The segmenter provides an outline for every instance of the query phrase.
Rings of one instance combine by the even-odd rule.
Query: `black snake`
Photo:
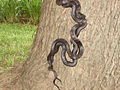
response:
[[[58,77],[57,79],[57,74],[55,70],[53,68],[54,55],[58,52],[60,46],[62,47],[61,56],[62,61],[64,64],[65,65],[70,67],[74,67],[77,63],[78,59],[83,55],[84,49],[84,48],[81,42],[77,37],[79,36],[81,30],[85,28],[87,25],[87,20],[85,18],[86,16],[80,12],[81,6],[79,1],[77,0],[56,0],[56,4],[60,6],[63,6],[65,8],[72,8],[71,14],[72,18],[75,22],[77,22],[77,24],[76,24],[71,28],[70,32],[71,40],[70,39],[72,46],[73,44],[73,49],[71,50],[69,45],[67,41],[66,40],[61,38],[57,39],[52,43],[51,50],[48,56],[47,55],[47,60],[49,65],[48,69],[51,71],[53,71],[55,78],[53,81],[54,85],[60,90],[59,86],[54,82],[57,80],[59,80],[61,83],[61,81]],[[68,61],[66,57],[66,52],[68,55],[72,60],[73,61]]]

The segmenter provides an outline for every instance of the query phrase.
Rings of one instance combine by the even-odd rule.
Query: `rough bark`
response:
[[[80,58],[78,63],[76,67],[72,67],[72,68],[64,66],[60,58],[60,53],[58,53],[55,57],[54,67],[55,69],[58,73],[59,77],[62,81],[62,85],[58,82],[56,83],[60,86],[61,90],[120,90],[120,35],[120,0],[81,0],[82,9],[82,13],[83,13],[87,16],[88,24],[87,28],[84,29],[81,33],[79,38],[82,42],[85,48],[85,51],[82,57],[83,58]],[[65,40],[69,40],[70,38],[69,34],[70,28],[74,25],[74,21],[72,21],[70,14],[71,9],[65,9],[56,5],[54,0],[45,0],[44,3],[41,16],[40,23],[38,29],[36,33],[36,37],[34,41],[32,51],[29,58],[24,64],[22,67],[18,68],[17,72],[15,71],[17,70],[12,70],[12,72],[9,71],[6,73],[1,75],[0,78],[4,76],[7,76],[4,74],[10,73],[8,77],[12,76],[12,79],[8,80],[8,78],[0,80],[0,84],[1,88],[0,90],[57,90],[55,86],[53,85],[52,81],[54,77],[52,72],[48,71],[47,66],[48,68],[47,60],[46,58],[50,50],[51,45],[54,40],[61,37],[67,39]],[[6,80],[9,81],[6,83],[12,83],[10,84],[3,84],[1,83]],[[13,75],[15,74],[13,72],[17,73],[17,74]]]

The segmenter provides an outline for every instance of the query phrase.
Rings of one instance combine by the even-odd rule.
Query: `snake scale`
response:
[[[83,30],[87,25],[87,20],[85,18],[86,16],[80,12],[81,8],[80,2],[77,0],[56,0],[56,4],[65,8],[70,8],[72,9],[71,14],[72,19],[77,23],[78,24],[76,24],[71,28],[70,33],[70,37],[71,37],[70,41],[73,47],[72,51],[70,48],[70,45],[68,43],[65,39],[61,38],[56,39],[52,44],[50,52],[48,56],[47,55],[47,60],[49,65],[48,70],[53,71],[54,75],[55,79],[54,77],[53,84],[60,90],[59,86],[54,82],[57,80],[59,80],[61,83],[61,80],[57,77],[57,73],[56,72],[53,68],[54,56],[59,50],[60,45],[62,47],[61,56],[62,61],[64,65],[71,67],[77,66],[76,65],[77,63],[79,58],[83,55],[84,49],[84,48],[81,42],[78,38],[79,35],[82,29]],[[66,52],[70,58],[73,61],[68,61],[66,57]]]

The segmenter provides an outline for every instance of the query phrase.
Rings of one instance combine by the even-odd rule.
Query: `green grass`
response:
[[[10,24],[4,23],[6,24],[0,24],[0,70],[4,70],[9,68],[10,67],[17,61],[22,61],[26,60],[30,51],[31,47],[34,37],[33,37],[35,33],[36,28],[37,27],[32,25],[26,24]]]
[[[42,3],[42,0],[0,0],[0,22],[29,22],[34,24],[38,24],[40,15],[40,11]]]

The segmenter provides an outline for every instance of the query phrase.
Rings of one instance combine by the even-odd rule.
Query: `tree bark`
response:
[[[88,26],[80,33],[80,37],[79,38],[82,42],[84,46],[85,50],[84,54],[83,54],[82,58],[80,58],[76,67],[68,67],[64,65],[63,64],[60,57],[60,49],[59,52],[55,57],[54,67],[56,71],[57,71],[59,76],[58,76],[62,81],[62,85],[58,82],[56,83],[60,86],[61,90],[120,90],[120,35],[120,0],[80,0],[82,6],[82,10],[80,11],[86,15],[88,23]],[[57,88],[52,84],[54,77],[52,72],[48,71],[47,55],[49,54],[52,42],[56,39],[59,38],[63,38],[69,41],[70,39],[70,31],[71,27],[76,23],[71,19],[70,13],[71,9],[66,9],[60,6],[56,6],[55,0],[45,0],[43,4],[42,12],[39,26],[37,30],[31,53],[28,59],[23,65],[23,66],[14,70],[10,71],[9,72],[8,77],[12,76],[10,77],[13,79],[8,80],[8,78],[0,80],[0,84],[1,88],[0,90],[57,90]],[[0,78],[6,75],[8,72],[1,75]],[[9,81],[9,82],[2,84],[3,80],[5,83],[5,80]],[[15,76],[14,74],[13,72],[15,72]]]

